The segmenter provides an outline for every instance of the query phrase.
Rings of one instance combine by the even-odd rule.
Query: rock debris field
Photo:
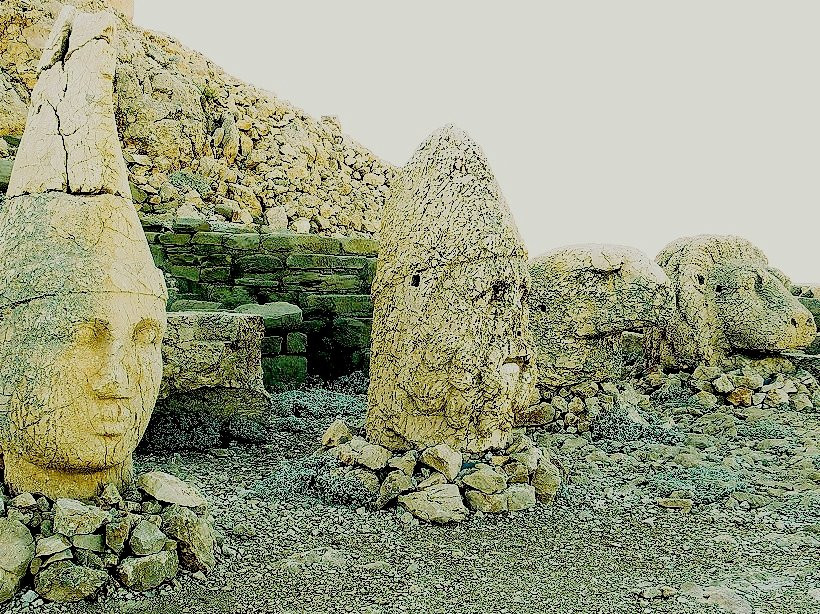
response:
[[[553,505],[502,515],[474,513],[459,525],[422,524],[397,508],[377,512],[331,502],[332,496],[314,489],[309,461],[325,428],[338,416],[353,424],[364,419],[365,396],[314,389],[280,394],[292,413],[276,417],[264,445],[238,444],[201,453],[137,457],[138,471],[162,469],[198,485],[210,500],[221,540],[217,565],[210,575],[184,573],[170,586],[140,594],[119,590],[103,595],[97,603],[45,604],[25,592],[6,605],[7,613],[32,612],[162,614],[256,612],[439,612],[740,613],[813,613],[820,609],[820,505],[818,440],[820,413],[782,408],[754,414],[683,403],[670,411],[680,425],[691,422],[692,428],[657,427],[662,407],[643,424],[626,417],[584,435],[529,429],[529,436],[552,451],[567,475]],[[675,491],[682,503],[668,496]]]

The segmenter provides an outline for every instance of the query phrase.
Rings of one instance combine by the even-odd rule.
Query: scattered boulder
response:
[[[195,508],[207,508],[208,502],[197,488],[168,473],[154,471],[140,475],[137,481],[138,488],[160,502],[174,504],[184,507]]]
[[[397,497],[400,504],[416,517],[426,521],[440,524],[463,521],[468,513],[468,509],[464,506],[459,488],[454,484],[440,484]]]
[[[98,530],[109,517],[107,512],[94,506],[87,505],[72,499],[57,499],[54,506],[54,532],[69,537],[79,534],[91,534]]]
[[[419,457],[419,462],[443,474],[448,480],[453,481],[460,470],[462,466],[462,454],[455,450],[445,443],[426,448]]]
[[[34,582],[34,589],[39,596],[49,601],[60,602],[70,602],[79,601],[94,596],[108,580],[109,576],[106,571],[85,567],[66,560],[51,564],[36,575]]]
[[[215,540],[213,529],[206,517],[198,516],[192,511],[175,503],[162,514],[163,528],[167,535],[178,542],[180,564],[186,569],[193,571],[209,572],[215,564],[214,548]]]
[[[0,603],[6,602],[13,597],[26,573],[28,567],[35,554],[35,544],[32,534],[26,526],[18,521],[0,517]]]
[[[145,591],[155,588],[164,582],[177,576],[179,564],[176,550],[167,551],[167,550],[145,556],[131,557],[125,559],[117,568],[117,578],[122,582],[124,586],[132,590]]]

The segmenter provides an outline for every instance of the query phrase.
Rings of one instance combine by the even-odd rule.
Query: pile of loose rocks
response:
[[[199,218],[261,224],[274,230],[287,228],[302,233],[377,235],[384,200],[389,194],[394,168],[345,135],[337,118],[329,116],[316,119],[281,98],[232,77],[207,58],[163,34],[146,31],[122,19],[118,25],[118,61],[114,102],[133,198],[143,221],[170,227],[176,218]],[[0,3],[0,135],[21,136],[44,42],[52,26],[60,5],[46,0],[10,0]],[[105,10],[104,0],[66,0],[85,11]]]
[[[140,476],[135,489],[124,497],[110,484],[92,503],[60,498],[55,501],[28,492],[12,497],[0,492],[0,603],[7,601],[23,586],[25,602],[34,603],[39,601],[70,602],[93,597],[117,584],[133,591],[148,591],[174,579],[178,575],[180,567],[196,574],[204,574],[215,566],[215,533],[206,500],[196,488],[167,473],[151,472]]]
[[[519,426],[543,427],[552,432],[576,433],[596,432],[596,418],[606,419],[613,414],[625,415],[635,423],[646,426],[650,421],[663,421],[664,408],[674,415],[696,412],[700,416],[727,406],[735,411],[750,411],[781,408],[787,406],[798,411],[811,411],[820,407],[820,386],[815,376],[785,356],[754,358],[737,355],[720,366],[699,366],[691,373],[685,371],[670,373],[655,371],[633,381],[595,383],[589,382],[569,387],[541,390],[541,401],[520,413],[517,418]]]
[[[462,453],[443,443],[425,449],[395,453],[356,434],[342,420],[335,420],[322,437],[323,450],[317,453],[337,459],[339,464],[328,468],[337,480],[343,479],[370,493],[368,504],[372,509],[383,509],[395,504],[404,511],[401,518],[406,522],[412,522],[413,518],[435,523],[459,522],[467,518],[470,511],[486,513],[514,512],[533,508],[537,502],[551,503],[562,483],[561,470],[552,463],[546,450],[537,446],[519,429],[514,432],[506,449],[477,454]]]

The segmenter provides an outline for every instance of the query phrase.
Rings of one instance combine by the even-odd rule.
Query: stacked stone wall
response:
[[[212,311],[241,311],[261,314],[266,322],[262,353],[266,386],[270,389],[299,385],[309,373],[325,378],[334,377],[368,367],[372,311],[370,291],[375,272],[378,243],[373,239],[334,237],[293,233],[288,231],[268,232],[238,224],[211,224],[204,220],[179,220],[170,228],[145,225],[144,229],[156,264],[165,272],[169,287],[169,311],[205,310]]]

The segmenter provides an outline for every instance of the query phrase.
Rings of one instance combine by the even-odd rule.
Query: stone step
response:
[[[295,329],[301,323],[303,318],[301,308],[296,305],[285,302],[273,302],[262,304],[251,303],[240,305],[234,309],[235,312],[240,313],[259,315],[263,318],[266,331]]]

